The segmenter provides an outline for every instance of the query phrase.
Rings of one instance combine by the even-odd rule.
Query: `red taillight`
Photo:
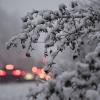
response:
[[[7,65],[5,66],[6,70],[13,70],[14,69],[14,65],[8,64],[10,65]]]
[[[15,70],[12,72],[13,76],[21,76],[22,72],[21,74],[21,70]]]
[[[0,71],[0,76],[6,76],[7,74],[5,71],[1,70]]]
[[[32,67],[32,71],[34,75],[35,74],[38,75],[41,79],[50,80],[51,78],[51,76],[45,73],[45,72],[42,68]]]
[[[32,67],[32,72],[35,74],[37,74],[38,68],[36,67]]]
[[[32,71],[33,73],[38,75],[39,74],[41,73],[41,69],[36,67],[32,67]]]

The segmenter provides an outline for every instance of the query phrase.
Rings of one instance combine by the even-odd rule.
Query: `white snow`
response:
[[[0,84],[0,100],[27,100],[27,97],[26,97],[29,91],[29,89],[34,87],[35,86],[37,85],[33,82],[29,82],[27,83],[12,83]]]

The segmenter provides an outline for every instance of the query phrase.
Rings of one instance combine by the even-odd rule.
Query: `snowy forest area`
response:
[[[83,4],[79,1],[74,1],[74,0],[69,4],[71,4],[69,9],[67,5],[63,4],[63,3],[59,5],[57,10],[36,10],[35,8],[31,11],[27,13],[24,17],[21,18],[23,25],[22,32],[17,34],[10,39],[6,44],[7,51],[13,47],[17,47],[20,43],[23,49],[27,50],[26,51],[26,55],[27,57],[31,57],[32,53],[35,52],[36,48],[36,44],[44,43],[44,57],[47,61],[44,65],[43,70],[44,68],[45,74],[46,73],[51,76],[50,80],[44,82],[36,85],[38,86],[31,89],[30,90],[28,96],[27,94],[27,99],[30,100],[100,100],[100,1],[98,0],[89,0],[89,4]],[[68,66],[63,63],[64,67],[59,65],[59,67],[57,67],[57,65],[60,59],[56,60],[59,55],[68,55],[66,51],[70,50],[72,61],[69,62],[73,63],[69,66]],[[71,70],[67,70],[67,67],[71,67]],[[68,57],[67,58],[65,57],[64,61],[67,61]],[[42,39],[41,38],[41,36],[44,36],[44,39]],[[38,41],[41,39],[42,40],[43,41]]]

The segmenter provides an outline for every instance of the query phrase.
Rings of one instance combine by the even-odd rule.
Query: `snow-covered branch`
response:
[[[100,45],[98,45],[95,50],[95,51],[88,54],[85,58],[85,63],[77,62],[76,66],[76,70],[74,71],[66,71],[64,72],[60,75],[55,78],[57,79],[54,79],[50,80],[43,84],[40,84],[37,88],[33,89],[32,88],[33,92],[31,90],[30,97],[32,97],[36,100],[67,100],[94,100],[95,97],[95,100],[99,100],[100,98],[100,92],[99,94],[100,86],[99,88],[100,84]]]
[[[34,44],[38,43],[38,41],[42,33],[46,33],[44,43],[45,45],[44,56],[50,56],[50,61],[49,59],[48,65],[49,67],[53,65],[54,62],[53,62],[56,57],[60,52],[64,51],[67,46],[69,46],[75,53],[77,58],[80,54],[80,41],[79,41],[81,38],[81,45],[84,45],[84,38],[87,38],[90,34],[98,32],[100,32],[100,27],[96,26],[100,24],[100,13],[92,7],[86,8],[80,8],[76,2],[72,2],[72,8],[70,11],[65,4],[60,4],[57,11],[49,10],[45,10],[37,11],[39,10],[34,10],[31,12],[27,13],[27,15],[22,18],[23,26],[23,31],[10,39],[7,44],[7,49],[10,49],[13,45],[13,47],[17,47],[18,43],[17,40],[20,40],[22,45],[22,48],[26,48],[26,44],[27,46],[26,56],[29,57],[30,57],[30,52],[34,50],[35,50],[34,45]],[[57,48],[54,50],[51,48],[53,47]],[[50,51],[49,53],[49,49],[51,49]],[[27,45],[28,42],[29,45]]]

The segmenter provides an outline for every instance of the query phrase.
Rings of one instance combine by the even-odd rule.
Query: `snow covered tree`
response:
[[[22,18],[23,26],[23,31],[15,36],[11,38],[7,44],[7,49],[11,48],[12,47],[17,47],[19,41],[21,42],[22,48],[26,48],[27,49],[26,54],[27,57],[30,57],[33,50],[35,50],[34,45],[35,44],[37,44],[40,37],[44,32],[45,34],[45,40],[43,41],[45,45],[44,56],[47,57],[47,55],[49,60],[45,70],[47,73],[51,70],[55,63],[54,60],[59,53],[64,51],[66,47],[70,47],[70,48],[73,52],[73,59],[76,59],[78,56],[80,61],[75,65],[76,70],[74,71],[66,71],[43,84],[41,84],[31,90],[28,96],[33,98],[33,100],[100,100],[100,48],[100,12],[92,7],[81,8],[78,4],[77,2],[72,2],[71,5],[71,9],[68,9],[66,5],[64,4],[60,4],[58,10],[55,11],[51,10],[45,10],[37,11],[39,10],[34,10],[31,12],[27,13],[27,15]],[[94,49],[92,50],[87,50],[89,49]],[[91,51],[93,52],[89,53],[87,53]]]
[[[28,97],[32,97],[33,99],[34,100],[100,100],[100,44],[98,44],[98,45],[94,51],[86,55],[84,63],[78,62],[76,65],[76,70],[74,71],[66,71],[64,72],[60,75],[55,78],[57,79],[54,79],[50,80],[43,84],[41,84],[37,87],[33,88],[31,92],[30,90]]]
[[[30,51],[31,53],[34,49],[35,51],[34,44],[38,43],[39,38],[42,33],[45,33],[45,40],[43,41],[45,45],[44,55],[46,58],[49,54],[49,59],[47,67],[47,71],[51,69],[52,65],[55,64],[54,60],[55,58],[59,53],[64,51],[66,47],[70,47],[74,52],[73,57],[73,59],[77,58],[79,55],[81,60],[85,57],[86,54],[85,53],[87,52],[85,47],[90,44],[89,43],[89,42],[92,43],[91,40],[94,41],[95,39],[95,33],[99,35],[99,34],[100,33],[96,33],[100,31],[100,27],[98,26],[100,21],[100,13],[92,8],[93,7],[85,8],[80,8],[80,7],[77,2],[74,2],[74,0],[71,4],[71,9],[69,10],[65,4],[60,4],[58,10],[53,11],[51,10],[43,10],[39,11],[34,9],[33,10],[32,12],[28,12],[27,15],[22,18],[23,26],[23,31],[15,36],[11,38],[7,44],[7,49],[11,48],[12,47],[17,47],[18,43],[19,40],[21,44],[23,49],[27,48],[26,55],[28,57],[32,56],[30,55]],[[99,41],[99,36],[98,37],[98,41],[96,38],[97,43]],[[91,39],[92,38],[94,39]]]

